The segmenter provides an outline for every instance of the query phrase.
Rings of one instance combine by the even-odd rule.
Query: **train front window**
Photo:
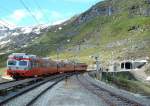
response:
[[[19,66],[27,66],[27,61],[19,61]]]
[[[14,65],[16,65],[16,61],[10,60],[12,61],[8,61],[8,65],[16,66]]]

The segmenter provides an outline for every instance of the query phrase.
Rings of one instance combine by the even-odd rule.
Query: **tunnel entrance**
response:
[[[132,63],[130,62],[126,62],[125,65],[125,69],[132,69]]]
[[[147,61],[145,60],[139,60],[135,61],[127,61],[121,62],[120,67],[122,70],[126,70],[135,69],[139,69],[143,67],[147,64]]]
[[[125,62],[121,63],[121,69],[128,69],[126,70],[131,69],[133,68],[133,66],[131,62],[130,62]]]
[[[121,69],[124,69],[124,63],[121,63]]]

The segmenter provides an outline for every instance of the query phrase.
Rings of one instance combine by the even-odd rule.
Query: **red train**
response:
[[[58,73],[71,72],[86,71],[87,67],[88,66],[84,63],[77,63],[65,61],[54,61],[50,59],[46,58],[42,58],[38,57],[35,55],[31,55],[24,53],[14,53],[10,55],[9,56],[7,62],[7,74],[15,79],[22,78],[31,77],[47,75],[52,74]]]

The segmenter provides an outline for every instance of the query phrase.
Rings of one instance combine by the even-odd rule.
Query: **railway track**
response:
[[[137,103],[137,102],[124,97],[116,94],[113,92],[107,90],[101,87],[100,86],[93,83],[89,81],[83,76],[77,76],[77,78],[81,85],[91,92],[96,95],[100,98],[107,104],[109,105],[107,106],[144,106],[140,103]]]
[[[54,83],[51,84],[45,89],[31,100],[28,102],[27,106],[32,106],[38,99],[39,98],[47,91],[53,87],[58,83],[67,77],[72,76],[70,75],[66,75],[68,76],[64,76],[60,78],[55,80]]]
[[[63,74],[55,75],[50,77],[42,78],[43,77],[39,78],[33,78],[17,81],[11,81],[6,83],[0,84],[0,105],[6,104],[6,103],[15,98],[25,93],[34,89],[35,89],[41,85],[53,80],[57,80],[55,81],[54,82],[54,83],[47,88],[47,90],[55,85],[60,81],[64,79],[64,78],[72,75],[71,73],[69,74]],[[41,96],[40,95],[42,95],[42,93],[46,92],[46,90],[43,91],[43,92],[28,103],[28,105],[30,105],[35,102],[37,98]]]
[[[10,83],[11,82],[15,82],[17,80],[12,80],[10,81],[2,82],[1,81],[0,86],[3,84]]]
[[[10,81],[5,83],[1,83],[0,86],[0,105],[1,105],[6,102],[14,98],[15,97],[16,97],[24,93],[25,93],[26,89],[28,89],[29,86],[38,82],[42,81],[44,79],[40,78],[28,78],[30,79],[26,79],[17,81]]]

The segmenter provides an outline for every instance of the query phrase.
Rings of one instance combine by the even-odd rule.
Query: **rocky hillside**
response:
[[[11,51],[13,51],[17,49],[27,47],[30,42],[31,44],[33,40],[35,40],[42,35],[43,31],[45,34],[46,30],[47,32],[48,26],[41,25],[32,27],[20,27],[10,28],[3,25],[1,25],[0,28],[0,54],[7,53]]]
[[[149,36],[150,30],[150,0],[105,0],[98,3],[85,12],[79,15],[74,17],[67,21],[59,25],[53,26],[47,31],[49,32],[44,33],[38,38],[26,47],[22,49],[18,49],[14,52],[27,52],[39,55],[56,57],[56,49],[60,54],[60,58],[64,58],[73,59],[77,58],[83,61],[90,62],[93,55],[97,55],[100,56],[102,63],[108,63],[114,59],[119,59],[121,60],[125,58],[144,58],[150,56],[150,34]]]

